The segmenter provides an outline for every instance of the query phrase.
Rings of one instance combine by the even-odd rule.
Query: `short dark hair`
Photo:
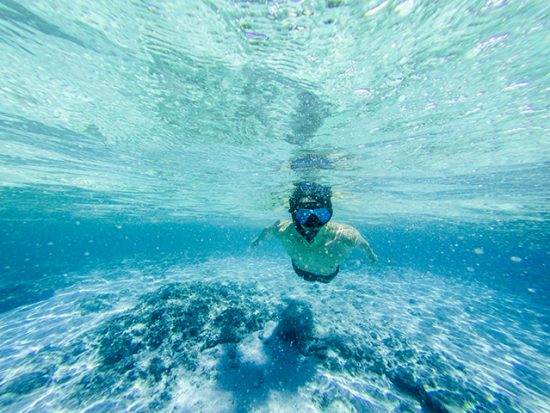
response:
[[[332,191],[330,187],[318,184],[314,182],[301,182],[296,184],[289,200],[289,212],[295,212],[300,206],[302,199],[307,198],[313,199],[315,203],[318,203],[320,207],[325,207],[332,212],[332,205],[331,201]]]

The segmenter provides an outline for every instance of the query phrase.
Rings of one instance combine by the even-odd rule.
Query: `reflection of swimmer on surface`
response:
[[[328,283],[336,276],[339,270],[339,265],[349,254],[353,248],[358,247],[364,252],[373,264],[378,259],[369,244],[356,229],[348,225],[329,222],[332,216],[331,189],[315,183],[304,182],[296,185],[289,201],[292,220],[280,220],[263,230],[261,234],[252,241],[252,246],[256,246],[268,237],[275,236],[281,243],[292,259],[293,268],[298,275],[308,281],[317,281]]]
[[[299,158],[295,159],[291,162],[291,169],[297,171],[304,172],[315,171],[321,169],[332,169],[333,167],[332,162],[327,158],[321,155],[309,153]]]

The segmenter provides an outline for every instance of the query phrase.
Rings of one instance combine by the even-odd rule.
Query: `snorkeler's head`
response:
[[[312,228],[319,228],[326,224],[331,218],[333,213],[331,200],[332,192],[330,188],[313,182],[302,182],[296,184],[289,200],[289,211],[297,227]]]

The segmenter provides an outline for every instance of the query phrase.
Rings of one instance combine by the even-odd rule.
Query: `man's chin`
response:
[[[321,226],[306,226],[302,225],[295,221],[296,230],[299,232],[301,236],[309,242],[311,242],[315,237],[321,228]]]
[[[308,233],[317,233],[322,228],[320,227],[304,227],[304,230]]]
[[[320,227],[309,228],[305,227],[304,229],[305,237],[308,241],[310,241],[316,236],[320,229]]]

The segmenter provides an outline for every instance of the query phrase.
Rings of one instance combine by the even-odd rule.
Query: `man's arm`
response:
[[[357,231],[356,235],[355,246],[362,250],[366,255],[370,261],[370,262],[374,264],[378,261],[378,258],[371,247],[367,240],[362,237],[358,231]]]
[[[265,239],[270,237],[274,235],[279,225],[280,221],[277,221],[272,225],[265,228],[257,237],[252,240],[250,247],[255,247],[264,241]]]

